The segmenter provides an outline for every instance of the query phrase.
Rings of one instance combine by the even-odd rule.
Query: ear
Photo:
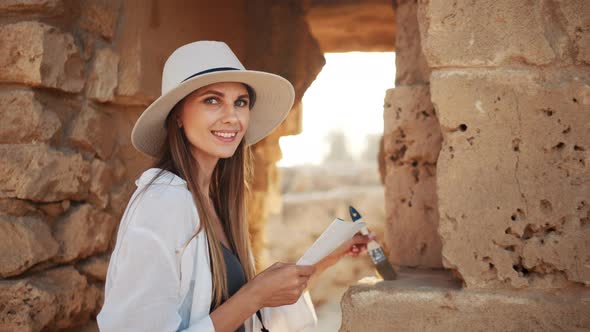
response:
[[[182,128],[183,126],[181,119],[178,117],[175,119],[177,120],[177,124],[179,128]]]

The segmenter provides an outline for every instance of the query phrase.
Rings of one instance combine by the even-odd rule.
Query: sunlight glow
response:
[[[395,75],[395,53],[391,52],[351,52],[347,53],[328,53],[324,54],[326,61],[325,66],[302,98],[303,114],[303,129],[300,135],[282,137],[279,141],[283,156],[277,165],[285,167],[306,164],[320,164],[329,150],[329,145],[326,138],[334,131],[339,131],[344,133],[349,150],[354,158],[359,158],[366,146],[366,137],[370,134],[381,135],[383,131],[383,103],[386,91],[394,87]]]

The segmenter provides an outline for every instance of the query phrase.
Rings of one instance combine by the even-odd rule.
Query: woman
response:
[[[158,159],[154,167],[144,172],[136,182],[138,188],[131,198],[120,224],[115,247],[110,260],[105,288],[105,301],[97,320],[101,331],[273,331],[296,331],[315,324],[315,313],[306,288],[311,277],[315,277],[346,254],[357,255],[366,245],[370,238],[358,235],[314,266],[298,266],[290,264],[277,263],[255,276],[246,220],[245,203],[249,153],[248,146],[262,139],[284,120],[294,101],[293,86],[282,77],[269,73],[246,70],[224,42],[200,41],[180,47],[169,58],[164,67],[161,97],[148,107],[137,121],[132,133],[132,143],[139,151]]]

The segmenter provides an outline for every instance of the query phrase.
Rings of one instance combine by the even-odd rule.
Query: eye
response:
[[[240,107],[244,107],[248,106],[249,102],[247,99],[238,99],[235,104],[236,104],[236,106]]]
[[[210,98],[207,98],[203,101],[207,104],[218,104],[218,102],[217,98],[213,97],[208,97]]]

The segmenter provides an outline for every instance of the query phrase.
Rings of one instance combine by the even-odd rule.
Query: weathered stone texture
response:
[[[53,149],[48,146],[41,144],[37,145],[0,145],[0,198],[17,198],[43,202],[52,202],[67,199],[81,200],[87,197],[90,178],[90,164],[82,159],[79,154],[67,154]]]
[[[582,101],[590,83],[590,73],[587,69],[545,71],[505,69],[489,70],[443,70],[432,73],[432,101],[437,107],[444,138],[444,143],[438,163],[438,189],[440,220],[439,231],[443,241],[444,266],[458,271],[468,287],[561,287],[567,285],[566,280],[590,285],[590,228],[588,223],[590,210],[590,172],[588,165],[590,106]]]
[[[20,274],[32,266],[38,263],[49,259],[56,255],[59,247],[58,244],[52,236],[49,226],[41,220],[31,217],[22,217],[16,218],[3,215],[0,215],[0,277],[4,278]]]
[[[102,301],[102,296],[100,288],[87,282],[86,278],[78,273],[73,267],[62,267],[46,271],[26,279],[6,281],[0,281],[0,301],[3,305],[0,309],[0,325],[3,331],[38,331],[43,330],[52,331],[75,326],[88,320]]]
[[[441,243],[437,230],[439,217],[436,193],[436,164],[442,140],[438,120],[430,100],[429,85],[414,85],[412,86],[401,86],[387,91],[384,110],[384,156],[386,168],[385,184],[386,190],[386,240],[390,249],[389,258],[395,265],[429,267],[442,267]]]
[[[31,215],[36,215],[38,211],[36,206],[28,201],[11,198],[0,198],[0,211],[5,214],[12,216],[16,216],[19,217]]]
[[[396,86],[422,84],[428,83],[430,74],[430,70],[425,57],[422,51],[420,34],[417,13],[418,6],[415,0],[396,0],[398,4],[395,10],[396,22],[395,48],[396,56],[396,78],[395,80]]]
[[[89,201],[98,207],[104,209],[108,206],[111,187],[113,180],[112,168],[106,163],[98,159],[94,159],[91,165],[91,169],[92,179],[90,185],[90,190]]]
[[[60,249],[57,256],[52,260],[59,263],[68,262],[83,258],[106,251],[116,225],[116,220],[109,214],[98,210],[87,203],[76,208],[61,220],[58,221],[54,227],[54,236],[60,245]]]
[[[121,0],[84,0],[81,5],[80,27],[84,29],[99,35],[109,40],[113,38],[115,31],[119,15],[119,11],[121,4]]]
[[[107,272],[109,261],[109,256],[95,256],[88,259],[88,260],[84,261],[77,265],[78,270],[85,275],[93,279],[99,280],[104,282],[106,279]]]
[[[37,100],[33,91],[27,90],[0,91],[0,117],[2,120],[0,123],[0,143],[18,143],[45,142],[51,139],[61,127],[61,122],[57,115],[49,110],[45,110],[42,104]]]
[[[590,65],[590,8],[587,1],[581,0],[560,0],[556,2],[557,6],[550,8],[555,14],[556,19],[559,19],[561,24],[565,25],[565,30],[572,44],[572,48],[573,54],[578,62],[583,62]],[[561,17],[563,17],[563,21],[561,21]]]
[[[118,83],[118,72],[119,56],[109,48],[104,48],[97,51],[95,57],[88,81],[88,89],[87,93],[88,97],[100,102],[108,102],[114,100],[114,92]]]
[[[69,139],[70,143],[74,146],[96,154],[103,160],[107,160],[111,156],[118,136],[109,129],[113,127],[109,115],[86,104],[73,122]]]
[[[0,13],[5,14],[21,14],[30,13],[53,14],[63,11],[63,7],[62,0],[3,0],[0,4]]]
[[[71,34],[60,32],[57,28],[38,22],[30,21],[4,25],[0,27],[0,82],[12,82],[59,89],[68,92],[78,92],[82,90],[84,83],[84,64]]]
[[[439,123],[433,106],[430,100],[429,85],[416,85],[414,86],[401,86],[387,91],[385,99],[384,116],[384,153],[394,165],[410,164],[414,162],[435,164],[440,150],[442,138],[439,127]]]
[[[583,287],[552,291],[530,290],[526,292],[515,290],[463,290],[444,272],[399,272],[399,280],[376,283],[370,279],[351,287],[342,299],[343,318],[340,332],[365,331],[507,331],[513,332],[527,331],[585,331],[590,329],[590,290]]]
[[[549,7],[550,1],[524,1],[500,0],[491,2],[481,1],[458,0],[453,2],[447,1],[420,1],[419,19],[424,53],[431,67],[439,67],[452,66],[456,67],[491,66],[520,63],[536,65],[547,65],[559,58],[568,57],[568,39],[560,27],[560,22],[553,8]]]
[[[394,50],[395,33],[399,25],[395,25],[395,15],[392,0],[373,0],[371,1],[306,1],[309,5],[306,14],[312,33],[319,43],[323,52],[349,52],[353,51],[370,52],[390,52]]]

